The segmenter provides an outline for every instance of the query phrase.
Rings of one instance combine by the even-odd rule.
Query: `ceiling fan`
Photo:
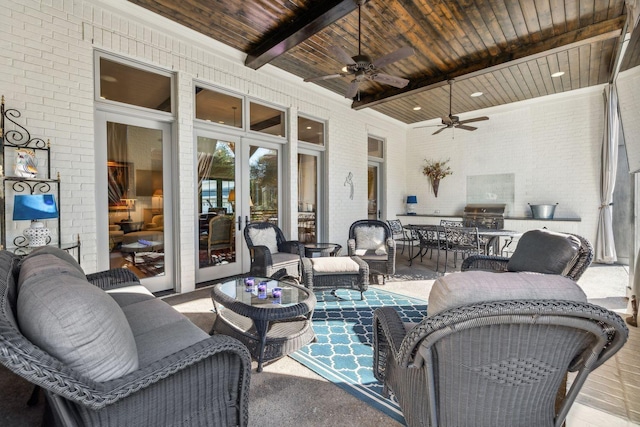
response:
[[[468,123],[489,120],[489,118],[485,116],[462,120],[463,121],[459,120],[459,117],[452,115],[452,96],[453,86],[454,80],[452,79],[448,81],[449,87],[449,115],[442,118],[442,125],[437,125],[443,127],[434,132],[432,135],[436,135],[446,129],[451,128],[456,128],[471,131],[478,129],[475,127],[465,125]]]
[[[330,47],[329,49],[337,59],[346,64],[340,73],[323,76],[304,79],[305,82],[311,82],[325,80],[342,77],[354,76],[345,94],[345,98],[354,98],[358,92],[360,83],[367,81],[374,81],[390,85],[395,87],[402,88],[408,84],[410,80],[377,72],[378,69],[392,63],[413,55],[415,51],[410,47],[403,47],[389,54],[382,56],[373,62],[369,56],[361,54],[361,7],[368,0],[358,0],[358,55],[351,57],[340,47],[336,45]]]

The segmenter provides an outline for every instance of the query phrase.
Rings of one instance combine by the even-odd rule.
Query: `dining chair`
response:
[[[454,256],[454,268],[457,268],[457,256],[460,252],[462,260],[470,255],[478,255],[482,253],[480,240],[477,227],[465,227],[453,226],[455,227],[444,226],[444,233],[445,264],[444,273],[446,273],[448,261],[448,256],[449,252],[452,252]]]
[[[463,221],[457,220],[451,220],[441,219],[440,222],[440,226],[445,227],[463,227],[464,225]]]
[[[430,259],[432,259],[434,250],[437,250],[436,269],[437,273],[439,270],[439,266],[440,250],[446,250],[444,228],[438,225],[421,225],[416,227],[414,231],[417,235],[419,240],[419,252],[416,256],[420,255],[420,261],[422,262],[424,256],[430,251]],[[411,266],[411,259],[410,264]]]
[[[212,253],[215,251],[224,251],[230,255],[232,252],[233,243],[234,227],[233,228],[234,221],[232,216],[222,215],[217,215],[209,220],[208,241],[207,248],[208,256],[208,260],[212,261]]]
[[[392,232],[393,239],[398,243],[398,242],[402,244],[402,249],[401,254],[404,254],[405,246],[408,244],[411,246],[419,240],[417,234],[412,230],[406,229],[402,224],[401,220],[397,219],[393,219],[391,220],[387,220]]]

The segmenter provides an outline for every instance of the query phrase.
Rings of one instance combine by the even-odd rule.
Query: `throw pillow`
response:
[[[25,278],[18,295],[17,314],[19,326],[23,334],[36,345],[72,369],[97,382],[102,382],[118,378],[138,369],[138,356],[136,344],[131,330],[123,312],[108,294],[84,280],[68,275],[59,275],[53,273],[48,275],[40,274]]]
[[[374,250],[376,255],[386,255],[387,253],[385,245],[386,235],[385,231],[382,227],[370,226],[360,226],[355,229],[356,250]]]
[[[278,253],[277,239],[275,230],[271,227],[263,229],[255,228],[249,228],[249,235],[254,246],[266,246],[272,254]]]
[[[526,232],[519,240],[516,248],[507,265],[507,271],[526,271],[550,274],[566,274],[576,260],[581,243],[575,236],[540,229]]]
[[[44,255],[51,255],[56,257],[65,262],[76,269],[84,276],[84,272],[82,268],[75,258],[70,254],[66,251],[60,248],[53,246],[43,246],[33,251],[22,260],[21,264],[32,258]]]

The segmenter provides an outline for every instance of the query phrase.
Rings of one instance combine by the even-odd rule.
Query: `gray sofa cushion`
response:
[[[117,288],[108,289],[106,292],[112,297],[121,308],[131,304],[146,300],[155,298],[151,292],[145,287],[136,283],[130,283]]]
[[[50,278],[54,276],[73,277],[86,281],[86,277],[82,271],[78,271],[76,267],[70,264],[53,254],[43,252],[35,256],[29,255],[20,262],[20,270],[18,280],[18,293],[25,279],[29,277],[43,276]]]
[[[209,337],[209,335],[195,325],[180,313],[163,301],[158,299],[150,299],[124,306],[123,310],[136,342],[140,367],[143,367]]]
[[[519,273],[511,272],[500,273],[483,271],[468,271],[454,273],[440,277],[435,282],[428,298],[428,315],[432,316],[448,309],[481,302],[508,300],[533,300],[548,299],[569,300],[581,302],[588,302],[585,293],[573,280],[560,275],[555,275],[524,272]]]
[[[565,275],[575,262],[581,243],[576,237],[570,235],[543,230],[532,230],[525,233],[519,240],[515,251],[507,264],[507,271],[526,271],[551,274],[561,274]]]
[[[44,274],[26,275],[19,291],[17,309],[19,326],[23,334],[35,344],[73,369],[93,380],[101,382],[117,378],[138,369],[138,356],[135,341],[127,320],[115,301],[103,291],[84,280],[68,274],[61,276],[54,265],[49,275]],[[23,269],[29,268],[29,262],[24,262]]]
[[[66,251],[57,247],[53,246],[43,246],[33,251],[22,260],[22,263],[32,258],[37,257],[43,255],[52,255],[58,258],[63,261],[65,261],[67,265],[74,268],[80,272],[84,276],[85,273],[80,265],[74,257]]]

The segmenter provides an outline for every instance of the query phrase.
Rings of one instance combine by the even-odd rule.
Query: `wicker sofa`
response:
[[[249,351],[239,341],[227,336],[210,336],[170,306],[148,292],[129,270],[117,269],[85,276],[79,264],[65,251],[52,247],[44,247],[21,259],[8,251],[0,251],[0,362],[10,370],[43,389],[47,398],[45,425],[88,426],[203,426],[207,425],[246,426],[248,422],[248,393],[251,367]]]

